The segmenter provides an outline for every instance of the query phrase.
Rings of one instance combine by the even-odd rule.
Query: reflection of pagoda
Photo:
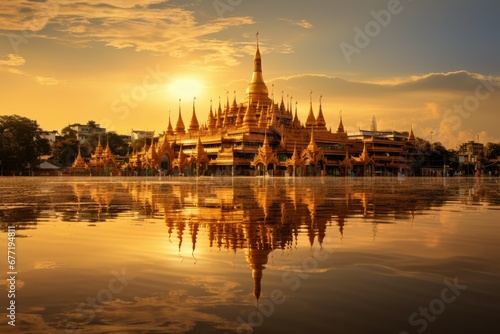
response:
[[[421,198],[408,187],[401,187],[381,198],[374,193],[377,187],[355,180],[342,182],[339,187],[333,187],[327,182],[321,183],[319,179],[247,179],[237,178],[233,180],[223,178],[207,183],[186,184],[182,182],[154,183],[123,183],[137,207],[133,207],[140,211],[163,213],[169,240],[174,243],[180,255],[183,250],[188,250],[195,257],[196,253],[202,251],[197,240],[203,230],[209,239],[209,248],[232,250],[235,254],[241,249],[251,270],[254,284],[253,293],[257,300],[261,297],[263,272],[268,262],[269,254],[275,250],[294,250],[300,237],[311,246],[316,245],[322,247],[327,234],[343,236],[344,226],[349,218],[365,219],[376,227],[376,220],[403,219],[410,221],[415,212],[428,207],[433,200],[428,197]],[[336,221],[336,229],[331,229]]]

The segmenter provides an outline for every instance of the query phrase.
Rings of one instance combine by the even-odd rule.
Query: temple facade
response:
[[[307,118],[304,122],[298,118],[297,105],[283,99],[278,102],[271,96],[264,80],[261,55],[257,41],[252,77],[243,99],[238,102],[235,96],[231,104],[228,97],[222,106],[220,99],[216,107],[211,104],[206,123],[200,124],[194,100],[191,118],[186,126],[182,118],[180,106],[177,121],[174,128],[170,118],[164,135],[157,140],[152,137],[142,150],[136,151],[129,156],[128,161],[120,166],[122,175],[183,175],[190,176],[213,175],[257,175],[312,176],[323,175],[342,176],[353,175],[360,176],[412,174],[411,165],[415,150],[415,138],[412,131],[407,137],[395,136],[391,137],[373,133],[369,136],[350,136],[345,132],[341,115],[335,131],[328,129],[325,121],[321,98],[316,112],[311,99]]]

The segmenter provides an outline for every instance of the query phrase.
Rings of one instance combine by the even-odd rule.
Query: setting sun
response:
[[[173,80],[166,88],[167,92],[171,97],[180,98],[190,98],[198,96],[203,90],[203,85],[201,81],[197,79],[193,78],[179,78]]]

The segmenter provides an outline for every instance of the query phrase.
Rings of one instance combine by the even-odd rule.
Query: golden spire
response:
[[[301,126],[300,119],[299,121],[298,116],[297,109],[298,103],[296,100],[295,107],[295,113],[294,117],[293,124],[295,128],[300,128]]]
[[[208,126],[210,130],[214,130],[214,129],[216,126],[216,119],[213,113],[212,100],[210,100],[210,110],[209,115]]]
[[[229,102],[228,93],[226,90],[226,103],[224,113],[224,117],[223,124],[222,124],[224,128],[228,127],[230,125],[229,110]]]
[[[322,108],[322,94],[320,97],[320,102],[318,115],[316,119],[316,124],[318,128],[325,128],[326,130],[326,122],[323,115]]]
[[[413,125],[411,125],[410,134],[409,132],[408,140],[411,141],[415,141],[415,138],[413,130]]]
[[[168,135],[173,135],[174,133],[171,122],[170,111],[169,109],[169,118],[167,132]]]
[[[181,108],[181,99],[179,99],[179,111],[178,118],[175,130],[175,134],[185,134],[185,127],[182,119]]]
[[[340,111],[339,116],[340,120],[339,121],[338,130],[337,128],[337,133],[344,133],[344,129],[342,117],[342,111]]]
[[[244,114],[242,113],[242,109],[241,105],[238,109],[236,119],[236,127],[238,128],[242,126],[243,122]]]
[[[306,122],[306,127],[314,127],[316,124],[316,120],[314,116],[312,105],[312,90],[310,93],[310,107],[308,116]]]
[[[258,32],[256,36],[257,40],[256,51],[254,58],[254,65],[252,78],[250,83],[246,91],[247,99],[254,98],[262,98],[266,100],[263,102],[268,102],[269,98],[268,96],[269,92],[267,87],[264,81],[262,71],[262,61],[260,52],[259,47]]]
[[[250,98],[248,106],[245,113],[243,120],[243,126],[249,127],[252,126],[256,126],[257,124],[257,119],[255,113],[254,107],[251,99]]]
[[[198,131],[199,131],[199,123],[196,116],[195,105],[196,97],[194,97],[193,100],[193,110],[192,117],[190,122],[189,131],[191,133]]]
[[[217,128],[221,128],[222,126],[222,111],[220,99],[220,95],[219,97],[219,103],[217,112],[216,127]]]
[[[282,114],[284,113],[286,109],[285,106],[283,97],[284,91],[282,91],[282,93],[280,105],[279,109]]]

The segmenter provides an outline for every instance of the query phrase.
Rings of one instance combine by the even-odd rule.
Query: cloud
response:
[[[281,18],[278,20],[282,21],[287,22],[293,25],[294,25],[307,29],[312,29],[313,27],[313,25],[308,21],[303,19],[301,20],[294,20],[286,18]]]
[[[234,66],[239,64],[239,54],[245,50],[246,44],[236,43],[229,40],[216,39],[213,35],[232,27],[254,24],[252,17],[238,17],[216,18],[204,23],[198,23],[193,12],[180,7],[172,7],[158,8],[163,1],[136,1],[132,4],[128,1],[116,1],[106,0],[75,2],[49,0],[45,3],[23,1],[0,5],[0,33],[7,35],[17,34],[18,37],[29,31],[33,37],[57,39],[76,46],[85,47],[97,42],[107,46],[119,49],[132,48],[137,51],[143,51],[180,58],[196,52],[216,54],[202,57],[203,64],[219,63]]]
[[[417,136],[429,140],[430,130],[434,133],[433,141],[439,141],[448,148],[454,148],[464,141],[472,140],[479,133],[482,141],[500,142],[500,138],[492,134],[499,132],[496,126],[491,120],[496,119],[500,102],[500,78],[466,71],[456,71],[444,73],[430,73],[425,75],[394,79],[381,82],[368,82],[349,80],[339,77],[314,74],[307,74],[276,78],[267,84],[274,83],[276,91],[284,90],[286,94],[290,94],[298,102],[299,118],[304,121],[309,108],[309,92],[313,90],[313,108],[317,112],[319,95],[323,94],[323,112],[326,120],[334,129],[338,123],[338,110],[343,110],[344,124],[349,132],[359,128],[369,128],[371,117],[375,114],[381,130],[407,131],[412,124]]]
[[[0,59],[0,71],[5,71],[10,73],[24,76],[30,78],[34,80],[38,83],[42,85],[57,85],[60,83],[65,82],[55,78],[33,75],[22,70],[19,68],[26,64],[26,60],[22,56],[15,54],[8,54],[4,59]]]
[[[4,65],[5,66],[20,66],[24,65],[26,61],[25,60],[22,56],[15,54],[8,54],[7,57],[9,59],[5,60],[0,59],[0,66]]]
[[[48,77],[37,76],[34,78],[36,82],[42,85],[53,86],[53,85],[57,85],[61,82],[60,81],[54,78]]]

